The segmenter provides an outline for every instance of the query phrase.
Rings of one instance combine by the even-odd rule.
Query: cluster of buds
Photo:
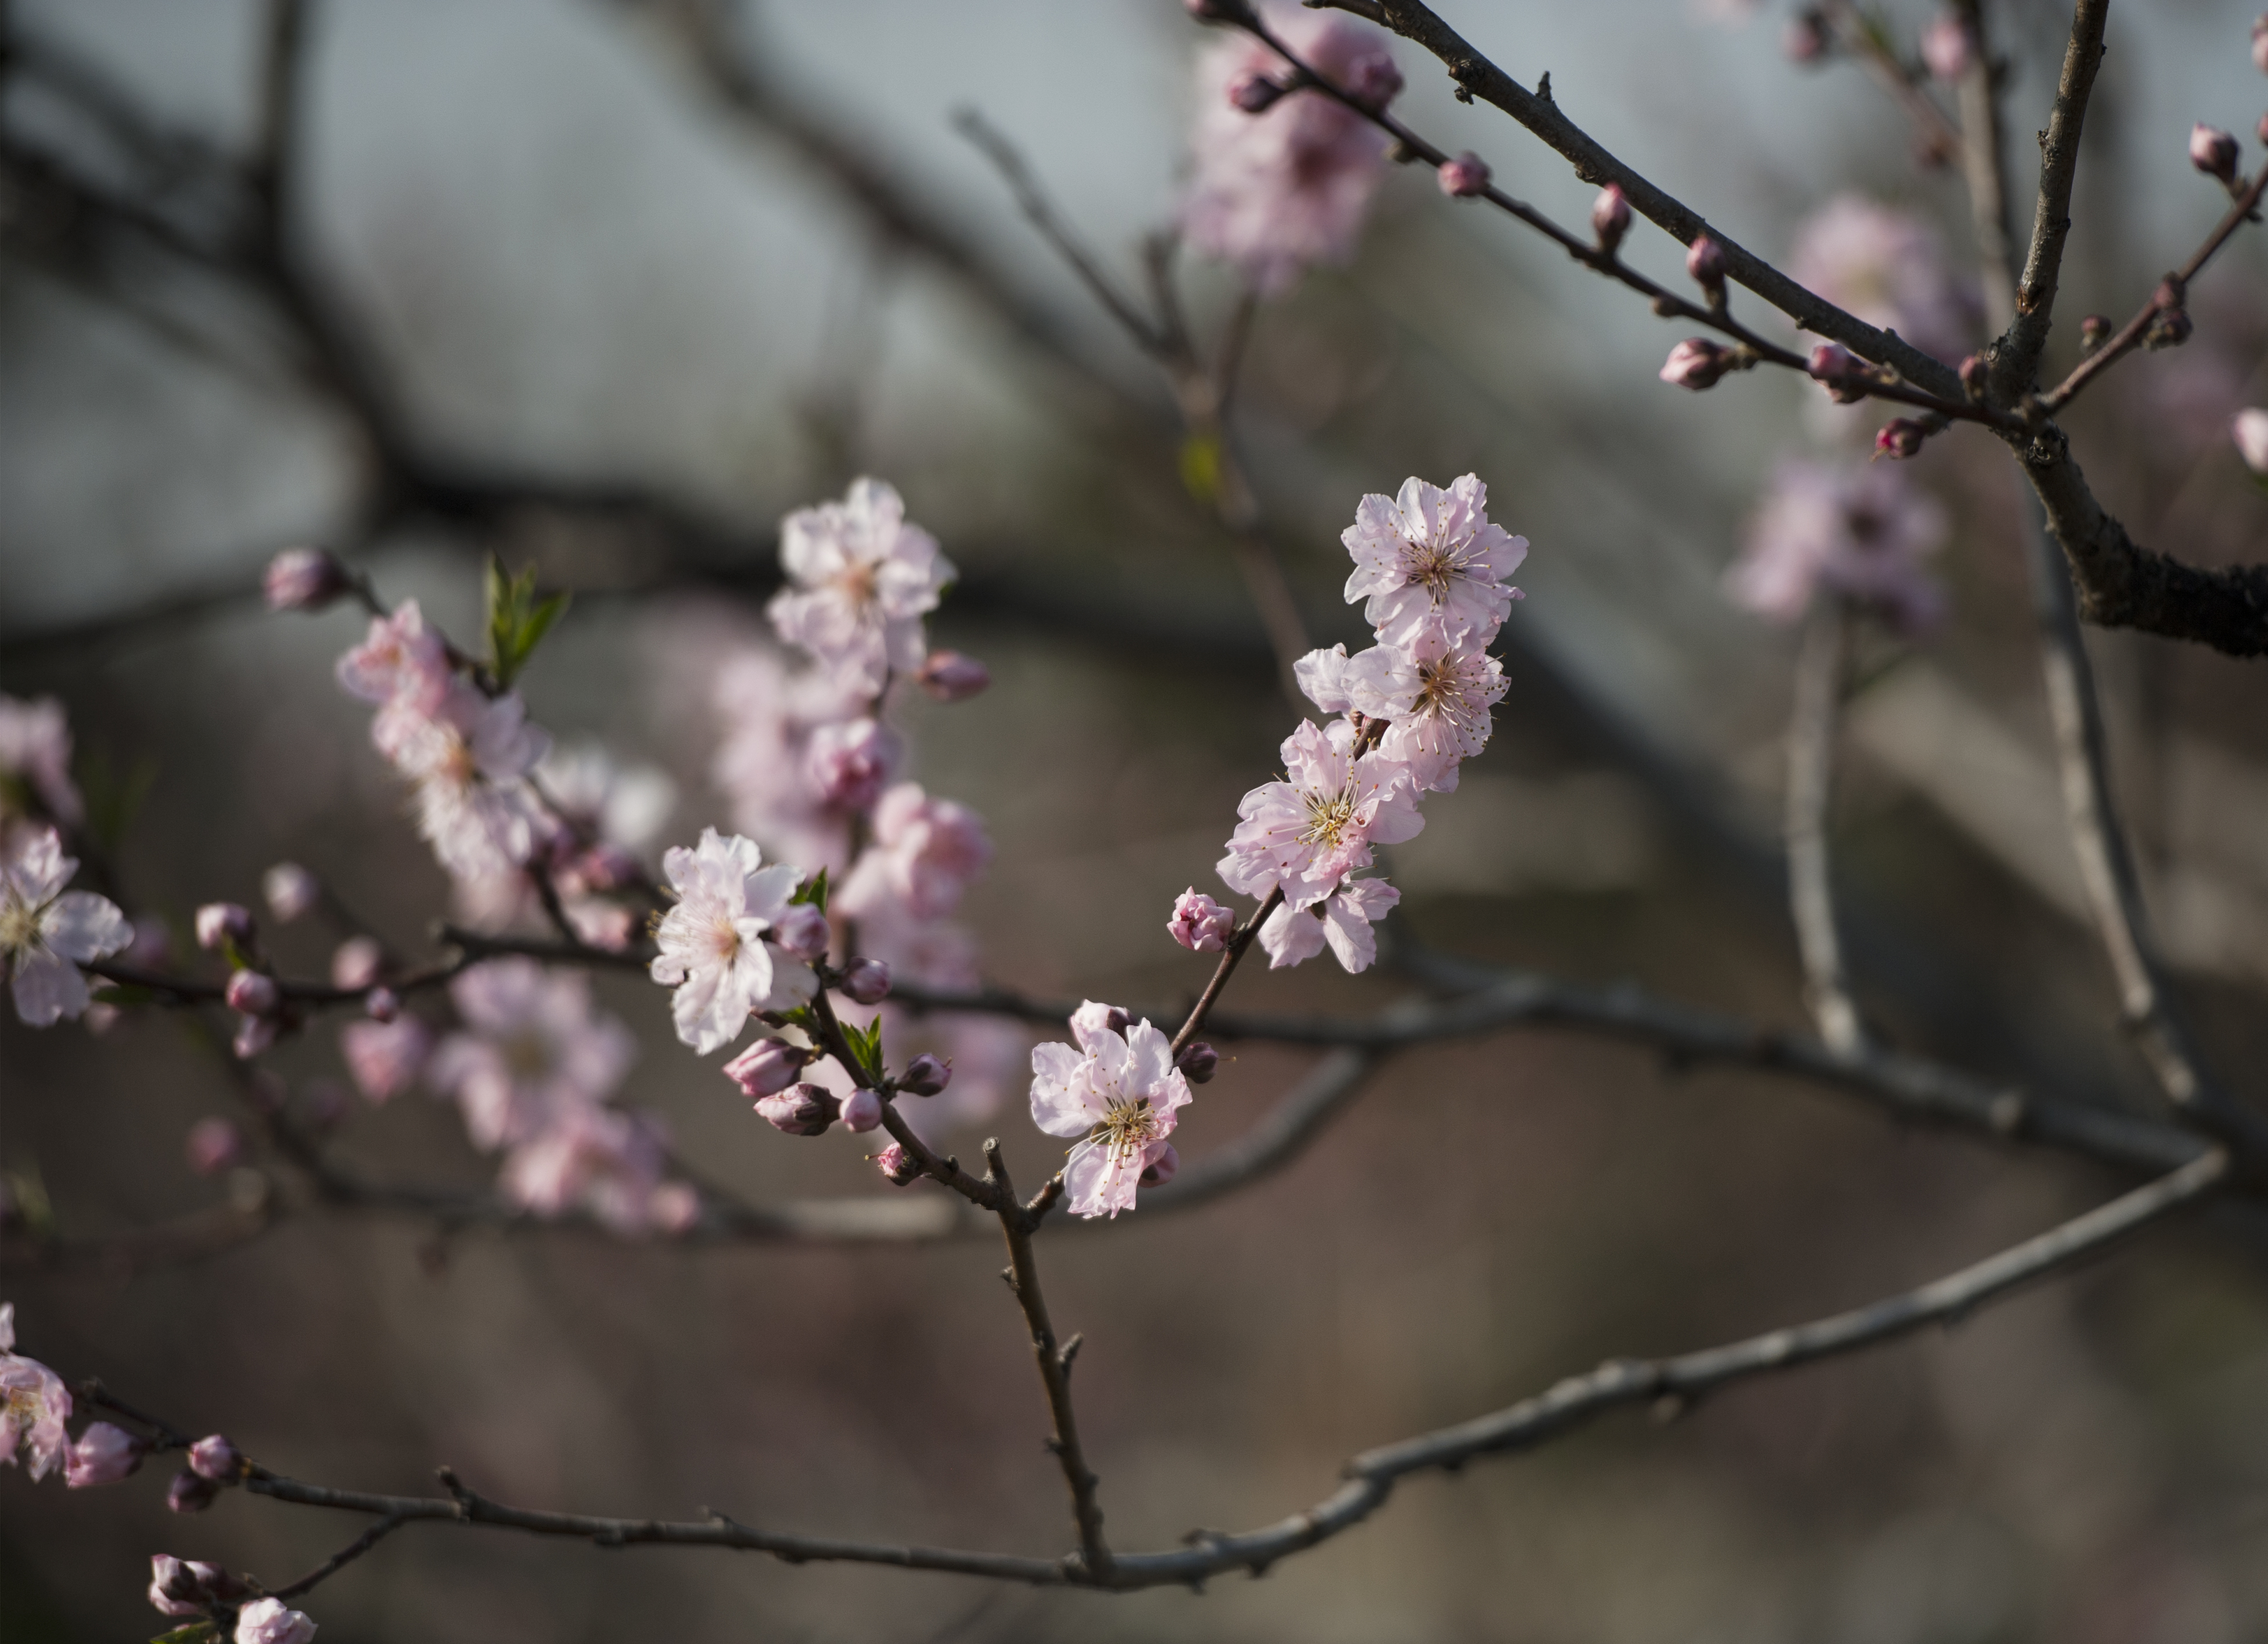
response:
[[[189,1446],[187,1467],[177,1474],[169,1489],[166,1506],[174,1512],[186,1514],[202,1512],[212,1503],[222,1487],[239,1483],[247,1466],[241,1454],[224,1434],[211,1434]]]
[[[232,1048],[239,1058],[247,1059],[268,1049],[283,1028],[292,1024],[279,984],[265,966],[258,947],[256,925],[252,913],[239,903],[217,902],[200,906],[195,917],[195,930],[199,947],[221,954],[232,968],[224,991],[225,1002],[239,1017]]]
[[[254,1589],[217,1567],[200,1561],[184,1561],[162,1553],[152,1558],[152,1577],[148,1595],[151,1606],[167,1617],[184,1619],[224,1618],[233,1611],[232,1644],[310,1644],[317,1630],[315,1623],[303,1612],[290,1609],[280,1598],[254,1596]]]
[[[2157,287],[2153,298],[2154,312],[2140,340],[2146,350],[2156,350],[2176,347],[2188,341],[2194,326],[2186,307],[2186,293],[2181,284],[2170,276]]]

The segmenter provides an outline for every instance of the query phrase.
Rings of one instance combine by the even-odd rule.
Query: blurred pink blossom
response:
[[[913,674],[922,667],[926,652],[921,618],[937,606],[941,588],[958,574],[932,536],[906,521],[902,499],[887,483],[863,477],[854,482],[843,501],[797,511],[782,522],[781,559],[791,585],[770,603],[767,612],[782,639],[807,651],[825,670],[873,696],[879,693],[891,673]]]
[[[1904,468],[1870,462],[1826,463],[1793,460],[1780,463],[1752,524],[1743,556],[1727,573],[1727,589],[1735,602],[1775,622],[1791,623],[1800,617],[1821,586],[1871,607],[1907,633],[1926,630],[1943,614],[1943,592],[1923,570],[1923,561],[1942,545],[1948,529],[1942,507],[1905,477]]]
[[[952,913],[969,884],[981,876],[991,859],[992,847],[981,818],[962,804],[931,798],[917,783],[898,784],[881,797],[872,819],[873,844],[843,881],[834,904],[843,914],[863,918],[899,908],[916,919],[932,919]]]
[[[67,824],[78,822],[84,815],[83,800],[70,775],[72,741],[65,711],[57,698],[46,697],[26,700],[0,693],[0,825],[23,815],[18,801],[11,793],[11,779],[24,785],[52,819]]]
[[[1800,284],[1876,328],[1894,330],[1905,341],[1943,361],[1956,361],[1969,350],[1977,329],[1980,305],[1973,292],[1953,277],[1936,233],[1918,218],[1851,193],[1837,195],[1797,227],[1787,269]]]
[[[403,1014],[392,1022],[364,1021],[346,1024],[340,1035],[342,1054],[354,1083],[366,1099],[380,1105],[408,1087],[422,1073],[431,1049],[431,1033],[419,1018]]]
[[[78,868],[77,859],[63,855],[55,829],[43,825],[19,829],[0,841],[0,955],[10,972],[14,1005],[20,1020],[37,1028],[80,1015],[90,1003],[90,989],[78,966],[120,952],[134,941],[133,927],[115,904],[93,893],[64,889]]]
[[[129,1433],[108,1422],[98,1421],[89,1425],[70,1449],[65,1458],[65,1483],[72,1489],[97,1486],[122,1481],[139,1468],[145,1447]]]
[[[557,1116],[589,1107],[615,1088],[635,1058],[635,1041],[619,1020],[592,1009],[588,976],[578,970],[549,970],[533,959],[512,957],[489,961],[467,970],[452,982],[449,992],[466,1028],[442,1040],[426,1069],[429,1084],[458,1101],[475,1144],[487,1150],[526,1141],[545,1132]]]
[[[20,1449],[29,1475],[35,1482],[63,1463],[70,1445],[65,1424],[72,1412],[72,1398],[60,1378],[43,1364],[14,1353],[14,1303],[0,1303],[0,1464],[16,1465]]]

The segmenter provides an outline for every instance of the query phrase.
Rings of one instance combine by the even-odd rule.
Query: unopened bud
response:
[[[2184,306],[2161,306],[2154,315],[2144,333],[2142,342],[2146,349],[2155,350],[2179,346],[2187,341],[2193,329],[2193,323]]]
[[[790,907],[770,933],[770,938],[782,950],[792,956],[810,963],[825,957],[832,936],[827,918],[814,904],[799,903]]]
[[[840,1103],[833,1094],[817,1084],[804,1082],[755,1102],[755,1112],[776,1128],[790,1135],[814,1136],[822,1133],[831,1125],[840,1111]]]
[[[887,1179],[895,1186],[909,1185],[923,1174],[918,1161],[901,1145],[893,1143],[873,1157],[873,1161]]]
[[[855,1133],[864,1133],[880,1126],[883,1117],[883,1105],[878,1095],[872,1089],[862,1087],[854,1091],[841,1105],[840,1117],[846,1129]]]
[[[166,1500],[168,1509],[178,1514],[192,1514],[203,1511],[211,1505],[217,1494],[217,1487],[214,1483],[193,1471],[178,1472],[169,1486]]]
[[[1962,359],[1956,372],[1966,394],[1972,401],[1983,400],[1989,384],[1990,365],[1980,354],[1971,354]]]
[[[1684,264],[1688,273],[1702,288],[1712,307],[1721,306],[1725,300],[1726,262],[1721,247],[1710,236],[1705,234],[1697,238],[1689,247]]]
[[[240,968],[231,975],[225,991],[225,1000],[230,1008],[249,1016],[266,1016],[274,1013],[281,1003],[280,991],[274,978],[265,973]]]
[[[1875,442],[1875,456],[1901,460],[1911,459],[1920,452],[1929,431],[1915,420],[1901,417],[1886,424],[1878,432]]]
[[[1359,102],[1373,110],[1381,109],[1403,88],[1403,77],[1390,54],[1381,47],[1356,62],[1348,70],[1345,90]]]
[[[302,548],[284,550],[273,557],[263,576],[264,596],[270,611],[320,610],[350,590],[353,584],[350,574],[331,555],[320,550]]]
[[[890,991],[890,972],[887,965],[880,961],[861,957],[852,960],[843,973],[840,990],[853,1001],[863,1006],[877,1005],[887,998]]]
[[[1436,173],[1442,193],[1452,197],[1471,197],[1481,194],[1489,185],[1491,174],[1489,167],[1473,152],[1467,151],[1441,164]]]
[[[392,1023],[401,1015],[401,1005],[399,996],[390,988],[379,986],[372,988],[364,995],[364,1006],[366,1015],[372,1021],[381,1023]]]
[[[1919,41],[1920,54],[1926,70],[1938,80],[1948,85],[1957,83],[1969,70],[1972,55],[1970,29],[1959,17],[1942,12],[1925,28]]]
[[[2250,55],[2257,68],[2264,74],[2268,74],[2268,15],[2264,15],[2252,25],[2250,42]],[[2268,118],[2263,118],[2264,134],[2268,134]],[[2268,135],[2264,135],[2262,141],[2268,144]]]
[[[1178,1172],[1179,1161],[1177,1150],[1170,1142],[1158,1144],[1158,1153],[1147,1161],[1138,1178],[1139,1185],[1155,1187],[1170,1183]]]
[[[1814,348],[1807,367],[1808,373],[1824,387],[1830,398],[1837,403],[1852,403],[1866,397],[1870,374],[1866,365],[1840,344],[1827,342]]]
[[[2243,461],[2254,472],[2268,474],[2268,409],[2248,408],[2235,414],[2231,425],[2232,437]]]
[[[1816,7],[1806,7],[1792,18],[1782,34],[1782,49],[1790,61],[1803,64],[1815,64],[1825,57],[1832,45],[1831,31],[1823,13]]]
[[[376,939],[359,935],[341,944],[331,959],[330,974],[334,985],[343,990],[358,991],[369,988],[377,981],[383,964],[383,949]]]
[[[1214,1076],[1220,1060],[1219,1051],[1209,1043],[1198,1041],[1189,1044],[1176,1056],[1174,1065],[1190,1083],[1200,1085],[1210,1082]]]
[[[1285,94],[1286,87],[1257,70],[1246,70],[1233,77],[1226,88],[1226,99],[1231,106],[1248,114],[1256,114],[1265,112]]]
[[[1614,254],[1627,233],[1631,219],[1631,211],[1624,194],[1616,184],[1609,183],[1595,198],[1591,209],[1590,220],[1600,247],[1609,254]]]
[[[922,1053],[910,1062],[897,1080],[897,1087],[907,1094],[919,1097],[933,1096],[946,1089],[952,1077],[952,1068],[948,1062],[931,1053]]]
[[[762,1039],[739,1056],[725,1064],[722,1070],[752,1100],[770,1096],[795,1084],[808,1058],[805,1052],[776,1039]]]
[[[189,1168],[198,1175],[213,1176],[240,1161],[246,1154],[243,1135],[235,1124],[226,1117],[210,1117],[198,1121],[190,1127],[185,1139],[185,1151]]]
[[[194,918],[197,942],[203,949],[217,951],[231,942],[240,945],[249,942],[256,931],[253,915],[240,904],[230,903],[210,903],[199,907]]]
[[[954,704],[968,699],[988,689],[991,677],[985,663],[956,650],[940,650],[931,652],[916,674],[916,682],[924,691],[939,701]]]
[[[2099,313],[2091,313],[2082,319],[2080,328],[2082,349],[2091,354],[2104,345],[2113,334],[2114,327],[2109,317]]]
[[[263,896],[273,917],[280,923],[289,924],[313,910],[320,899],[320,885],[313,874],[297,863],[283,862],[269,867],[262,878]]]
[[[197,1573],[201,1567],[169,1555],[152,1555],[152,1575],[148,1595],[151,1604],[162,1614],[176,1617],[194,1617],[202,1615],[209,1596],[207,1587]]]
[[[197,1475],[217,1483],[234,1482],[242,1469],[242,1456],[225,1434],[213,1434],[193,1443],[188,1452],[188,1466]]]
[[[2189,141],[2189,157],[2196,169],[2228,185],[2234,181],[2240,151],[2237,140],[2228,132],[2198,122],[2193,128]]]
[[[121,1481],[138,1469],[144,1449],[143,1443],[129,1433],[111,1423],[98,1421],[91,1424],[65,1453],[65,1483],[70,1489],[97,1486]]]
[[[1207,894],[1198,893],[1191,887],[1177,898],[1167,927],[1175,941],[1193,952],[1221,952],[1233,934],[1236,924],[1235,914]]]
[[[1733,352],[1705,338],[1687,338],[1675,345],[1659,375],[1661,380],[1697,392],[1712,387],[1733,365]]]

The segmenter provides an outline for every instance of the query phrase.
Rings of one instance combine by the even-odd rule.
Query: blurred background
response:
[[[343,358],[197,247],[226,239],[258,149],[266,7],[217,0],[12,0],[0,90],[0,690],[66,704],[128,901],[183,930],[196,903],[257,887],[285,857],[415,951],[448,886],[329,671],[361,620],[268,616],[259,569],[279,547],[317,542],[469,638],[492,550],[578,602],[522,682],[535,719],[674,778],[677,841],[727,807],[711,779],[721,660],[760,634],[782,512],[887,477],[964,574],[932,635],[984,659],[996,680],[968,705],[913,715],[919,776],[981,811],[1000,848],[969,901],[988,977],[1162,1008],[1203,982],[1160,928],[1173,894],[1209,881],[1239,795],[1270,773],[1292,718],[1221,530],[1177,479],[1173,402],[1153,369],[1018,217],[984,160],[951,129],[973,107],[1019,144],[1078,229],[1130,285],[1139,240],[1172,218],[1202,38],[1170,0],[664,6],[338,0],[310,8],[290,247]],[[1263,1580],[1118,1598],[409,1530],[307,1601],[327,1639],[2234,1640],[2268,1632],[2268,1234],[2214,1214],[1938,1336],[1736,1390],[1668,1427],[1618,1419],[1533,1456],[1410,1483],[1375,1521]],[[1364,493],[1474,471],[1532,549],[1504,639],[1512,691],[1462,785],[1387,870],[1408,893],[1394,925],[1435,947],[1804,1024],[1776,827],[1793,642],[1720,591],[1761,485],[1785,453],[1828,449],[1815,389],[1766,372],[1674,392],[1654,378],[1681,331],[1418,171],[1391,176],[1357,256],[1261,307],[1240,389],[1236,431],[1290,582],[1324,644],[1361,637],[1336,537]],[[1042,1242],[1058,1327],[1082,1331],[1080,1417],[1122,1547],[1167,1546],[1197,1527],[1248,1528],[1320,1498],[1356,1449],[1508,1402],[1607,1355],[1674,1352],[1850,1305],[1948,1270],[2108,1195],[2118,1183],[2073,1163],[1907,1132],[1830,1095],[1531,1030],[1388,1063],[1285,1172],[1187,1214]],[[442,1235],[428,1222],[328,1212],[199,1261],[58,1265],[13,1242],[20,1345],[286,1472],[373,1490],[424,1490],[441,1463],[494,1497],[576,1509],[1052,1553],[1068,1544],[1029,1360],[989,1242],[911,1249],[681,1248],[557,1228]],[[1860,1003],[1895,1043],[2079,1100],[2149,1110],[2085,924],[2039,699],[2013,476],[1997,445],[1957,432],[1931,443],[1912,477],[1953,520],[1948,623],[1929,643],[1875,643],[1852,712],[1834,823]],[[1969,258],[1957,175],[1920,166],[1901,112],[1856,67],[1791,63],[1784,11],[1683,0],[1582,7],[1467,0],[1452,22],[1742,244],[1784,254],[1799,223],[1854,189],[1916,216]],[[2257,667],[2131,634],[2091,634],[2148,895],[2213,1062],[2242,1094],[2268,1043],[2268,717]],[[234,1081],[158,1013],[130,1014],[105,1035],[0,1021],[0,1164],[61,1237],[95,1242],[222,1202],[183,1136]],[[2123,318],[2224,209],[2183,154],[2190,123],[2250,131],[2245,9],[2163,4],[2117,15],[2089,128],[2065,303]],[[2194,340],[2123,367],[2073,420],[2090,479],[2143,540],[2207,564],[2257,557],[2268,499],[2247,481],[2228,417],[2267,396],[2258,237],[2240,239],[2193,291]],[[358,1526],[244,1498],[183,1520],[165,1512],[161,1470],[106,1491],[0,1478],[0,1632],[11,1640],[136,1638],[152,1552],[226,1563],[275,1582],[313,1565]],[[641,1044],[627,1094],[756,1201],[892,1192],[858,1138],[791,1142],[675,1043],[649,984],[594,984]],[[1487,108],[1461,106],[1432,60],[1398,46],[1405,118],[1450,150],[1470,147],[1499,182],[1578,224],[1590,196],[1552,155]],[[409,1096],[342,1126],[338,1156],[376,1176],[468,1189],[490,1179],[442,1104]],[[2031,145],[2068,18],[2042,0],[1994,7],[2028,223]],[[1191,1110],[1185,1157],[1237,1136],[1309,1059],[1245,1046]],[[1366,1013],[1410,989],[1388,968],[1239,976],[1236,1001]],[[955,1141],[998,1132],[1027,1181],[1054,1157],[1013,1096]],[[314,1029],[269,1061],[296,1088],[341,1077],[335,1032]],[[1193,323],[1216,337],[1235,299],[1225,272],[1191,261]],[[1670,281],[1677,248],[1641,225],[1628,254]],[[319,974],[325,945],[276,938],[287,969]],[[1885,6],[1908,52],[1930,8]]]

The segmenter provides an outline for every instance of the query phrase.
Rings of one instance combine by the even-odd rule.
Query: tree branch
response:
[[[1823,1043],[1835,1054],[1850,1058],[1864,1050],[1864,1032],[1845,979],[1830,872],[1826,828],[1831,793],[1835,741],[1845,687],[1852,615],[1839,595],[1821,601],[1808,621],[1795,669],[1793,714],[1788,737],[1786,818],[1790,903],[1806,979],[1807,1001]]]
[[[2062,257],[2070,226],[2069,209],[2087,108],[2103,51],[2102,37],[2110,0],[2077,0],[2055,100],[2041,141],[2042,164],[2032,234],[2014,298],[2015,315],[2004,337],[1992,352],[1993,380],[2002,396],[2012,400],[2030,391],[2051,326]]]

